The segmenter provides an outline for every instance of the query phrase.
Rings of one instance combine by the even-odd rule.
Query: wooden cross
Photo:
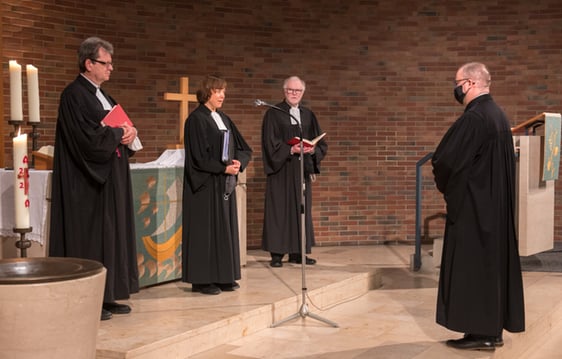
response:
[[[197,102],[196,95],[189,94],[189,77],[180,77],[180,93],[164,93],[164,99],[172,101],[180,101],[179,124],[179,131],[180,135],[179,139],[180,145],[180,149],[183,145],[184,133],[184,124],[187,118],[188,114],[188,106],[189,102]]]

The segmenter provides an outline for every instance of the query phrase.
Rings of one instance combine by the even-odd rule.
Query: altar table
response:
[[[131,172],[132,180],[134,209],[135,213],[135,226],[137,242],[137,252],[140,286],[143,287],[176,279],[181,277],[182,208],[183,167],[153,168],[133,168]]]
[[[145,287],[181,278],[182,206],[183,174],[183,160],[183,150],[167,150],[157,161],[141,164],[131,164],[131,172],[136,238],[137,258],[140,286]],[[50,188],[52,171],[30,169],[30,221],[33,231],[25,236],[32,241],[32,246],[28,251],[28,256],[47,256],[50,215]],[[13,233],[14,217],[14,208],[13,171],[0,169],[0,194],[1,198],[0,215],[0,237],[9,237],[9,242],[4,243],[4,247],[10,247],[9,255],[0,249],[0,258],[18,256],[15,247],[15,240],[20,238]],[[240,173],[239,183],[236,189],[237,195],[241,257],[241,264],[246,265],[246,194],[245,173]]]

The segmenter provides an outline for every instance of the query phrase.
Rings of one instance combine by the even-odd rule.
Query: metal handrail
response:
[[[415,241],[415,248],[413,270],[415,271],[419,271],[422,265],[421,256],[421,234],[422,228],[421,211],[422,191],[421,166],[433,157],[433,151],[427,154],[416,163],[416,208]],[[542,113],[516,126],[511,128],[512,133],[524,130],[526,135],[530,134],[528,129],[532,129],[532,134],[536,136],[536,128],[544,125],[546,114]]]
[[[422,224],[421,215],[422,185],[421,172],[421,166],[433,157],[433,152],[430,152],[421,159],[416,163],[416,222],[415,245],[414,262],[414,266],[413,270],[418,272],[421,267],[421,228]]]

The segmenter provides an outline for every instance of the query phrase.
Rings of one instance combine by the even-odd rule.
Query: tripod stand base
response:
[[[306,303],[302,303],[300,310],[296,313],[286,318],[272,324],[271,327],[274,328],[299,317],[305,318],[307,316],[322,322],[338,329],[339,325],[334,322],[329,320],[310,312]]]

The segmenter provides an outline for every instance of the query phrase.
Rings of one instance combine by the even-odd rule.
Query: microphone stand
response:
[[[273,328],[299,317],[304,318],[308,316],[336,328],[340,326],[336,323],[324,318],[309,311],[308,306],[306,301],[307,297],[306,274],[305,275],[306,259],[306,213],[305,209],[306,207],[305,196],[306,186],[304,178],[304,141],[302,123],[289,112],[284,110],[279,107],[257,99],[254,104],[257,106],[266,106],[282,112],[288,115],[299,124],[300,138],[300,154],[299,158],[300,164],[301,205],[300,210],[301,224],[300,229],[301,233],[301,263],[302,285],[302,303],[298,312],[293,314],[286,318],[272,324],[271,327]]]

